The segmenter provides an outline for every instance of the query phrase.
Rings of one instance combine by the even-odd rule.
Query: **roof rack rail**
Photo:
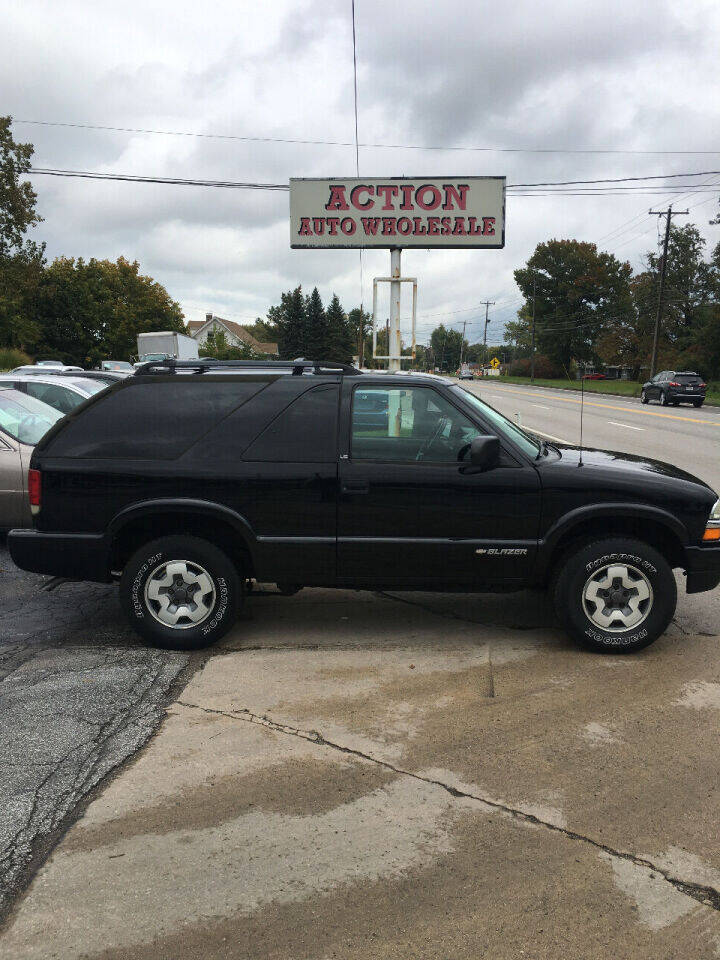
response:
[[[136,376],[143,376],[184,371],[193,371],[198,374],[210,371],[233,369],[256,369],[271,370],[279,368],[292,370],[292,375],[301,375],[309,370],[315,374],[330,373],[337,373],[351,376],[362,375],[362,371],[351,365],[331,361],[298,359],[285,361],[281,360],[228,360],[222,361],[200,358],[196,360],[175,360],[153,361],[144,364],[137,369]]]

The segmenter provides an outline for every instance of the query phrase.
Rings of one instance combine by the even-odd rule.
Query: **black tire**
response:
[[[284,582],[276,584],[278,591],[284,596],[293,596],[303,589],[302,585]]]
[[[703,405],[703,401],[701,400],[699,401],[693,401],[693,406],[697,409],[701,408]]]
[[[200,649],[218,641],[235,624],[243,599],[243,581],[231,560],[219,549],[207,541],[195,537],[179,535],[159,538],[144,545],[132,556],[126,565],[120,581],[120,598],[131,625],[146,640],[153,645],[167,649],[188,650]],[[173,562],[185,565],[185,572],[176,574],[170,587],[160,581],[171,578],[164,566]],[[175,589],[186,591],[185,597],[175,603],[163,603],[165,596]],[[154,601],[145,590],[152,579],[160,600]],[[170,626],[160,621],[159,617],[173,618],[179,615],[177,626]],[[209,581],[209,587],[196,602],[192,599]],[[194,616],[202,618],[193,623]]]
[[[646,404],[648,403],[648,399],[644,390],[641,391],[640,399],[642,404]]]
[[[636,652],[650,645],[665,631],[675,611],[677,597],[676,584],[670,565],[656,549],[639,540],[619,537],[601,540],[583,545],[566,558],[555,580],[553,600],[558,617],[572,639],[592,651],[610,654],[624,654]],[[626,571],[632,584],[637,583],[639,588],[630,587],[632,602],[649,586],[649,598],[635,602],[633,611],[627,604],[622,610],[614,611],[612,604],[623,602],[615,591],[625,589],[625,580],[610,579],[609,568],[613,566]],[[605,582],[611,583],[607,599],[613,603],[599,611],[599,605],[586,597],[586,591]],[[592,614],[602,617],[617,617],[610,625],[611,629],[605,629],[591,618]],[[636,623],[622,628],[622,618],[632,619],[637,614],[643,617]]]

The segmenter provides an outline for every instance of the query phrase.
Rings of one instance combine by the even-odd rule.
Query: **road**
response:
[[[584,398],[583,442],[586,446],[639,454],[672,463],[696,475],[720,493],[720,408],[683,406],[667,409],[655,404],[642,405],[639,400],[601,394],[586,393]],[[459,383],[514,420],[519,413],[522,426],[542,433],[550,439],[575,444],[579,443],[581,398],[577,392],[498,383],[489,379],[479,382]]]

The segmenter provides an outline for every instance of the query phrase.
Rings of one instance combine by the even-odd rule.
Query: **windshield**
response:
[[[529,456],[536,457],[541,448],[539,441],[530,433],[524,430],[469,391],[454,384],[450,389],[472,405],[480,415],[498,429],[501,434],[514,442]]]
[[[14,439],[24,444],[35,445],[53,424],[63,416],[61,412],[36,399],[13,390],[0,391],[0,427]]]
[[[103,370],[116,371],[132,371],[133,367],[131,363],[126,361],[107,361],[102,364]]]
[[[140,357],[140,362],[152,362],[163,361],[167,359],[167,354],[155,353],[147,354]]]

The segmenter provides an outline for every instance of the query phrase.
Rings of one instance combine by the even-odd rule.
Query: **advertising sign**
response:
[[[502,248],[505,240],[505,177],[421,177],[407,178],[290,179],[290,219],[291,247],[296,248]]]

